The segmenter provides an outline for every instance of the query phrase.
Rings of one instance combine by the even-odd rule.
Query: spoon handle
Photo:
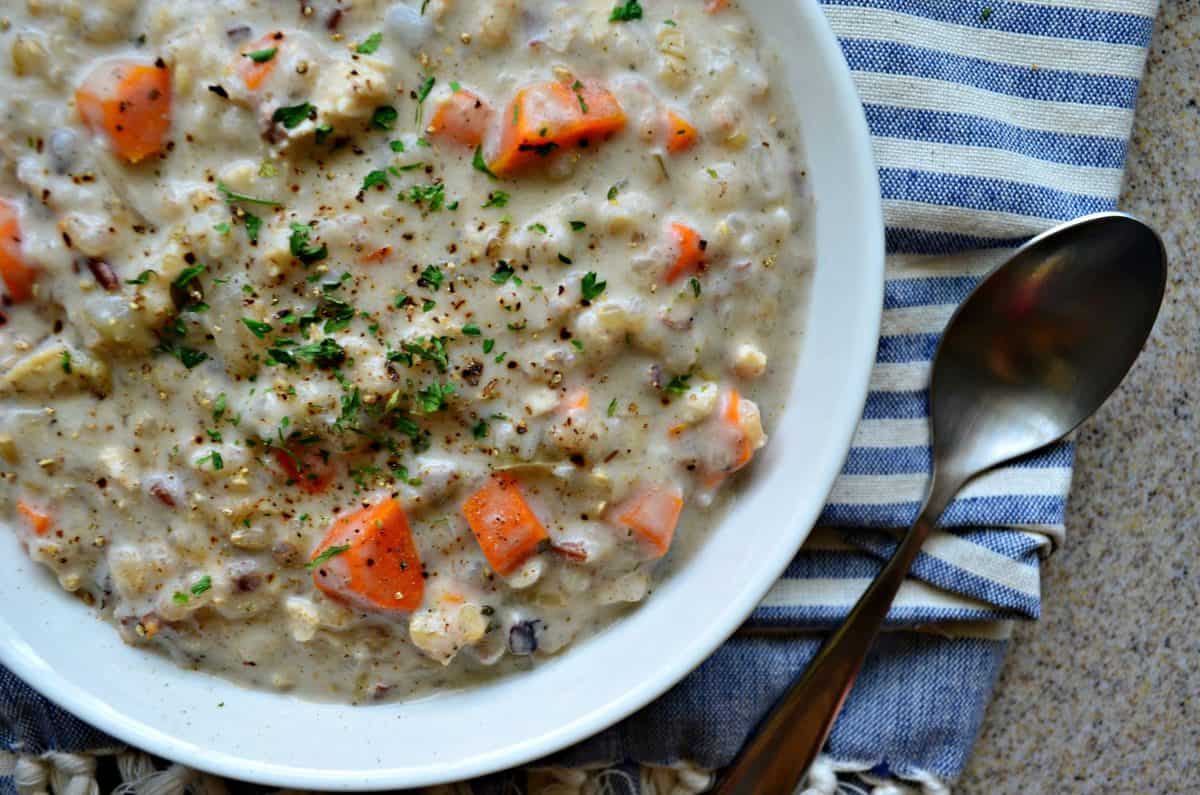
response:
[[[821,749],[875,639],[887,613],[919,550],[961,483],[946,487],[935,470],[928,495],[916,522],[905,535],[889,562],[859,599],[842,625],[827,641],[800,677],[774,706],[754,736],[740,752],[713,791],[718,795],[791,795]]]

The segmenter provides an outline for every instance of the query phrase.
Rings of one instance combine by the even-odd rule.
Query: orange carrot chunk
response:
[[[714,14],[722,10],[728,6],[729,0],[706,0],[705,5],[705,11],[709,14]]]
[[[747,429],[747,417],[743,416],[742,405],[743,401],[737,389],[731,388],[722,394],[717,411],[710,420],[709,437],[718,444],[719,454],[701,480],[706,488],[716,488],[730,475],[748,465],[763,440],[759,437],[757,446]]]
[[[256,91],[273,72],[278,61],[284,37],[283,32],[272,32],[239,50],[235,67],[237,72],[248,90]]]
[[[680,223],[672,223],[670,227],[670,233],[676,244],[676,260],[667,271],[666,278],[667,283],[672,283],[685,276],[699,272],[704,262],[704,254],[707,244],[694,229]]]
[[[115,153],[132,164],[164,151],[171,124],[171,74],[162,62],[148,63],[131,59],[120,59],[102,63],[93,70],[76,91],[75,98],[78,111],[85,124],[95,133],[105,135]]]
[[[384,262],[391,258],[393,251],[392,246],[384,246],[372,251],[362,253],[359,257],[358,261],[362,264],[379,264]]]
[[[510,575],[549,538],[546,530],[531,509],[522,494],[517,479],[506,473],[494,473],[482,487],[468,498],[463,506],[462,511],[491,567],[502,576]]]
[[[36,535],[41,536],[45,535],[53,526],[53,520],[51,516],[28,503],[22,500],[18,500],[17,505],[18,512],[22,515]]]
[[[658,484],[644,487],[622,503],[612,512],[609,521],[618,526],[630,530],[647,543],[655,558],[664,556],[669,549],[684,503],[681,489],[673,484]]]
[[[309,563],[315,586],[331,597],[369,609],[392,611],[413,611],[422,604],[424,590],[422,565],[405,512],[396,498],[388,497],[379,503],[338,518],[313,553]]]
[[[735,450],[732,467],[729,472],[736,471],[746,466],[754,455],[754,448],[743,427],[741,413],[741,397],[737,389],[731,388],[722,398],[722,404],[720,408],[719,417],[723,424],[729,431],[732,437]]]
[[[439,105],[428,128],[429,135],[436,139],[444,139],[473,148],[482,144],[491,120],[492,112],[490,106],[474,93],[465,89],[459,89]]]
[[[302,490],[310,494],[319,494],[325,491],[335,478],[335,467],[318,451],[299,444],[290,444],[285,448],[273,448],[274,457],[290,483],[294,483]]]
[[[598,82],[578,80],[569,85],[561,82],[540,83],[521,89],[505,111],[491,127],[485,148],[486,162],[493,173],[504,176],[519,172],[557,152],[576,147],[587,148],[609,138],[625,126],[626,116],[615,96]]]
[[[577,410],[582,411],[587,409],[590,404],[590,396],[587,388],[578,388],[567,393],[560,404],[561,409],[564,413]]]
[[[22,253],[20,221],[17,207],[0,198],[0,275],[3,279],[10,297],[15,304],[32,298],[32,287],[38,272],[28,264]]]
[[[673,111],[668,110],[667,115],[667,136],[666,147],[668,151],[674,154],[688,150],[697,142],[698,136],[697,129],[683,117]]]

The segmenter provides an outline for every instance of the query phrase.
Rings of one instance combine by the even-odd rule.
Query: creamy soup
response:
[[[809,265],[804,177],[793,112],[743,11],[719,0],[630,1],[12,0],[0,12],[0,271],[5,289],[0,366],[0,510],[31,556],[135,645],[163,652],[182,665],[316,698],[356,701],[412,697],[533,663],[594,632],[648,595],[666,560],[678,565],[710,529],[766,438],[792,375]]]

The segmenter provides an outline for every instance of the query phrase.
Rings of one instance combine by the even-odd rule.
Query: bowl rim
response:
[[[753,587],[745,587],[703,634],[673,654],[655,678],[630,689],[616,699],[551,732],[467,760],[447,762],[435,773],[414,774],[409,768],[381,768],[348,775],[344,772],[252,761],[193,743],[123,714],[95,694],[61,676],[0,616],[0,638],[8,637],[12,642],[0,644],[0,662],[54,703],[124,742],[168,759],[226,777],[275,786],[333,790],[389,789],[432,785],[480,776],[526,763],[590,737],[625,718],[664,693],[712,654],[745,620],[789,564],[791,555],[767,561]],[[884,251],[882,203],[867,123],[838,41],[815,0],[790,0],[806,25],[823,62],[829,67],[827,91],[832,95],[840,115],[836,119],[849,174],[856,186],[851,189],[864,226],[858,246],[866,255],[859,268],[866,277],[855,302],[866,308],[877,307],[880,311],[870,312],[851,343],[852,353],[843,360],[847,398],[826,417],[834,447],[843,453],[819,464],[818,471],[823,495],[828,493],[839,473],[865,403],[878,340],[883,299]],[[821,509],[819,504],[804,512],[788,544],[793,553],[807,536]]]

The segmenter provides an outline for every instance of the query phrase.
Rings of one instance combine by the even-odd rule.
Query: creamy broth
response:
[[[768,57],[737,4],[691,0],[637,3],[500,0],[493,2],[19,0],[0,12],[0,270],[5,288],[0,354],[0,507],[33,559],[113,624],[127,642],[247,683],[343,702],[407,698],[531,664],[594,632],[648,596],[666,564],[679,565],[713,527],[785,400],[802,324],[810,250],[802,155],[786,90],[773,85]]]

